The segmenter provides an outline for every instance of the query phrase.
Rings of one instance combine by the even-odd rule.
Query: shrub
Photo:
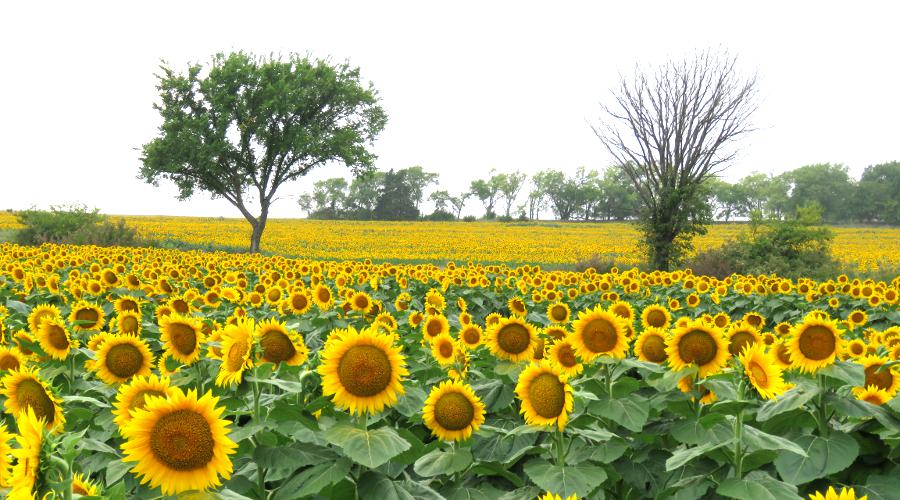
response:
[[[472,215],[464,216],[462,220],[465,222],[474,222],[478,219],[476,217]]]
[[[33,209],[17,212],[17,218],[24,227],[18,233],[16,238],[19,243],[31,245],[39,245],[45,243],[53,243],[106,246],[139,246],[145,243],[138,238],[135,228],[127,227],[123,218],[113,224],[95,208],[90,210],[85,205],[69,205],[67,206],[53,206],[47,211]]]
[[[499,222],[506,222],[506,223],[515,221],[513,217],[508,215],[500,215],[502,216],[497,216],[496,219]]]
[[[597,273],[609,273],[613,267],[616,267],[615,258],[607,255],[594,255],[589,258],[577,261],[574,266],[574,269],[578,272],[583,272],[592,267]]]
[[[436,211],[422,218],[425,220],[434,221],[455,221],[456,219],[455,215],[451,213],[444,211],[436,210]]]

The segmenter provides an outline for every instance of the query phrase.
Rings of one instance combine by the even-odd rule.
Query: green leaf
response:
[[[609,399],[593,402],[589,407],[590,413],[606,418],[634,432],[640,432],[647,421],[649,414],[649,402],[641,396],[637,395],[630,395],[629,397],[617,399]]]
[[[538,487],[563,497],[567,497],[574,494],[580,497],[586,497],[595,489],[607,479],[606,471],[602,468],[590,465],[572,465],[564,466],[554,465],[541,458],[535,458],[525,464],[524,469],[525,473]]]
[[[389,427],[383,427],[365,430],[346,424],[337,424],[325,431],[326,438],[332,443],[341,447],[346,455],[356,462],[370,468],[376,468],[411,447],[410,443],[400,437],[395,430]]]
[[[395,409],[407,418],[419,416],[421,414],[427,395],[424,390],[418,387],[410,387],[405,390],[405,394],[398,399]]]
[[[79,447],[84,450],[96,451],[98,452],[107,453],[118,456],[118,451],[112,447],[103,442],[93,439],[88,438],[84,438],[79,441]]]
[[[465,470],[473,461],[471,452],[465,448],[456,448],[448,451],[434,450],[418,459],[414,465],[414,471],[421,476],[428,477],[451,474]]]
[[[796,500],[801,498],[795,486],[779,481],[763,471],[754,471],[746,475],[743,479],[729,478],[722,481],[716,491],[721,496],[745,500]]]
[[[796,443],[806,452],[806,456],[800,456],[792,453],[779,455],[774,462],[775,467],[783,480],[791,484],[799,485],[842,471],[851,465],[857,456],[859,450],[857,442],[849,435],[833,431],[827,438],[816,436],[802,436],[796,439]]]
[[[295,470],[307,466],[335,460],[337,456],[331,449],[304,443],[302,446],[287,446],[275,447],[259,446],[254,450],[253,459],[260,466],[269,469],[288,469]]]
[[[857,494],[857,499],[864,495],[868,495],[868,500],[890,500],[895,499],[900,489],[900,477],[892,475],[870,475],[868,478],[864,487],[854,487]]]
[[[276,378],[266,378],[266,379],[251,377],[246,377],[246,380],[250,382],[255,382],[270,385],[278,387],[291,394],[298,394],[303,393],[303,386],[300,382],[283,380]]]
[[[820,390],[818,386],[805,387],[799,386],[787,392],[774,400],[768,401],[762,405],[757,414],[757,421],[763,422],[783,413],[801,408],[818,394]]]
[[[369,498],[381,500],[445,500],[443,496],[427,486],[416,482],[406,480],[396,481],[385,475],[374,471],[369,471],[362,476],[358,483],[359,498]]]
[[[106,468],[105,478],[107,486],[113,484],[123,477],[134,464],[125,463],[120,460],[114,460],[109,462]]]
[[[621,457],[629,447],[628,443],[624,439],[616,437],[605,443],[597,445],[595,450],[591,456],[591,460],[606,464],[613,462]]]
[[[325,488],[339,482],[345,478],[351,469],[352,463],[346,458],[342,457],[336,461],[320,464],[306,469],[284,483],[278,489],[272,500],[288,500],[317,494]]]
[[[671,457],[667,459],[665,463],[666,471],[669,472],[685,465],[691,461],[712,451],[732,443],[733,439],[728,441],[709,442],[693,447],[677,448]]]
[[[845,361],[838,361],[831,365],[818,371],[818,374],[843,382],[845,385],[860,386],[865,386],[865,374],[863,366],[859,364]]]
[[[670,431],[671,435],[678,441],[684,444],[693,445],[698,445],[710,442],[719,441],[718,436],[729,436],[733,435],[733,431],[727,427],[717,425],[726,421],[726,416],[722,414],[712,413],[697,419],[690,418],[679,422],[673,425]]]
[[[88,403],[96,406],[102,408],[106,408],[110,407],[110,404],[99,400],[94,398],[84,396],[72,395],[63,395],[63,401],[67,403],[79,402]]]
[[[783,450],[801,456],[806,456],[806,451],[795,443],[785,438],[767,433],[746,424],[743,427],[743,442],[746,444],[749,451],[768,450]]]
[[[538,437],[538,434],[508,434],[508,431],[503,431],[491,437],[479,439],[474,445],[472,449],[472,453],[479,461],[509,463],[515,461],[528,452],[535,443]]]

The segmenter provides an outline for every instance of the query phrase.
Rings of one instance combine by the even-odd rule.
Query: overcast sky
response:
[[[636,63],[653,64],[706,48],[724,48],[738,55],[741,69],[758,72],[761,101],[754,121],[760,128],[743,145],[743,153],[724,176],[733,181],[752,171],[780,172],[815,162],[845,163],[855,177],[869,164],[900,159],[900,39],[897,34],[900,11],[895,2],[598,2],[544,2],[533,8],[522,2],[403,2],[139,2],[18,2],[0,5],[0,52],[4,69],[0,73],[0,167],[3,175],[1,208],[21,208],[80,201],[110,214],[239,215],[227,202],[201,194],[186,202],[176,202],[174,186],[152,187],[137,179],[140,146],[155,137],[160,120],[152,105],[158,97],[154,75],[162,58],[178,68],[221,51],[242,50],[265,54],[297,52],[352,62],[377,87],[390,120],[374,147],[381,170],[417,165],[441,174],[441,187],[457,193],[490,170],[534,172],[548,167],[573,172],[579,165],[601,169],[613,161],[590,130],[620,73],[630,73]],[[293,184],[282,186],[272,217],[301,217],[295,198],[317,179],[349,173],[342,168],[322,169]],[[482,212],[475,201],[464,213]]]

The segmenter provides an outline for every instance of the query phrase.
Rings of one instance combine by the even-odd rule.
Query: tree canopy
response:
[[[197,191],[205,191],[215,198],[222,197],[237,207],[252,227],[250,251],[258,251],[270,207],[280,186],[301,177],[314,168],[331,164],[345,164],[356,173],[371,170],[375,157],[368,149],[387,121],[373,84],[363,84],[359,70],[346,63],[337,64],[292,54],[286,60],[237,52],[215,55],[207,67],[191,63],[182,74],[163,62],[158,76],[160,99],[154,106],[163,119],[158,136],[144,145],[140,177],[156,186],[161,178],[172,182],[178,187],[180,199],[187,199]],[[257,213],[251,212],[254,201],[260,207]]]

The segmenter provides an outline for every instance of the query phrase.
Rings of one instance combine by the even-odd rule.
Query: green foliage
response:
[[[97,209],[89,210],[85,205],[71,205],[67,206],[51,206],[49,211],[33,209],[17,212],[17,219],[24,227],[15,235],[19,244],[38,245],[45,243],[56,243],[105,246],[141,246],[146,243],[137,236],[136,230],[127,226],[123,218],[113,223]]]
[[[378,190],[378,199],[373,214],[373,218],[379,220],[414,220],[418,218],[419,212],[415,202],[415,189],[406,170],[395,171],[391,170],[385,173],[383,182]]]
[[[155,185],[161,180],[173,181],[179,191],[179,199],[187,199],[199,190],[225,199],[237,207],[253,228],[250,250],[256,252],[277,190],[282,184],[298,179],[314,168],[335,162],[342,163],[357,173],[371,169],[375,156],[367,149],[386,123],[386,115],[378,103],[378,96],[372,85],[363,83],[359,69],[345,63],[333,65],[324,60],[314,60],[294,54],[283,60],[273,57],[263,58],[239,52],[215,55],[207,68],[195,63],[180,74],[164,63],[158,76],[161,101],[153,106],[163,118],[158,137],[143,146],[143,163],[140,173],[144,180]],[[252,214],[247,202],[254,198],[259,205],[258,215]]]

